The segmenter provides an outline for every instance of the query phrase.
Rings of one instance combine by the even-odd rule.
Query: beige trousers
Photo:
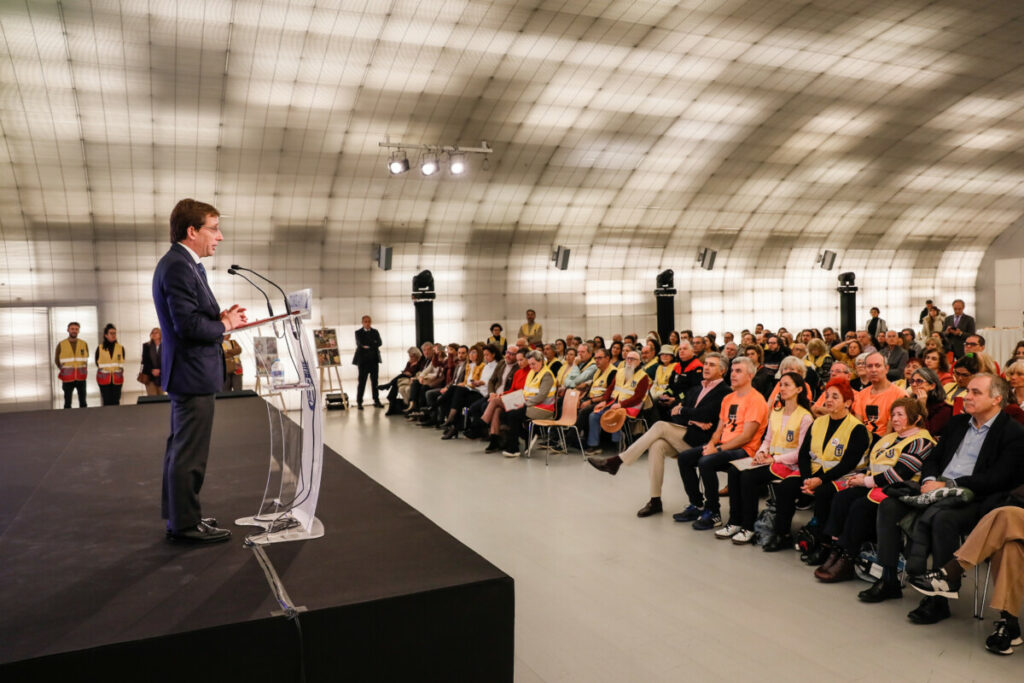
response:
[[[646,450],[649,455],[648,459],[649,465],[650,491],[650,497],[660,497],[663,484],[665,457],[674,458],[680,452],[690,447],[682,440],[686,432],[686,427],[665,421],[657,421],[641,436],[632,443],[620,456],[623,462],[628,465],[635,463]]]
[[[146,390],[146,394],[149,396],[155,396],[164,394],[158,383],[151,380],[145,384]]]
[[[977,566],[989,558],[994,579],[992,600],[990,604],[993,609],[1006,611],[1019,616],[1024,595],[1024,508],[1012,506],[996,508],[982,518],[955,555],[962,565]]]

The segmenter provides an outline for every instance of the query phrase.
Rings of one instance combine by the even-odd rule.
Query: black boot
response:
[[[490,453],[501,451],[503,446],[502,441],[500,435],[491,435],[487,448],[486,447],[485,452]]]
[[[875,603],[884,601],[890,599],[902,599],[902,590],[895,569],[883,566],[882,577],[875,582],[871,587],[859,593],[858,597],[861,601],[869,603]]]

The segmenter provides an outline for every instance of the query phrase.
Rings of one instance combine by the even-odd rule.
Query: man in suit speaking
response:
[[[245,309],[235,305],[222,312],[209,286],[201,258],[213,255],[223,236],[219,227],[219,212],[213,206],[191,199],[182,199],[170,215],[170,248],[157,264],[152,283],[153,297],[164,339],[161,350],[161,386],[171,398],[171,433],[167,440],[163,469],[162,514],[167,521],[167,534],[172,539],[202,543],[227,541],[231,532],[217,527],[215,519],[202,517],[198,496],[204,478],[214,417],[214,395],[223,386],[226,370],[220,342],[224,334],[246,322]]]

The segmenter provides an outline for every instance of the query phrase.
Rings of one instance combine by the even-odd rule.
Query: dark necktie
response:
[[[208,286],[208,282],[206,272],[204,267],[201,263],[197,263],[197,268],[203,280],[204,284]]]

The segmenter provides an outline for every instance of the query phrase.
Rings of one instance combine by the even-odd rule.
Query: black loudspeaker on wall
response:
[[[392,267],[392,258],[393,248],[389,246],[384,246],[379,244],[374,246],[374,258],[377,264],[382,270],[389,271]]]
[[[714,265],[717,254],[716,250],[704,247],[700,247],[698,250],[698,255],[697,260],[701,268],[708,270],[713,270]]]
[[[560,245],[558,245],[553,253],[552,260],[557,268],[560,270],[567,270],[571,250],[568,248]]]

